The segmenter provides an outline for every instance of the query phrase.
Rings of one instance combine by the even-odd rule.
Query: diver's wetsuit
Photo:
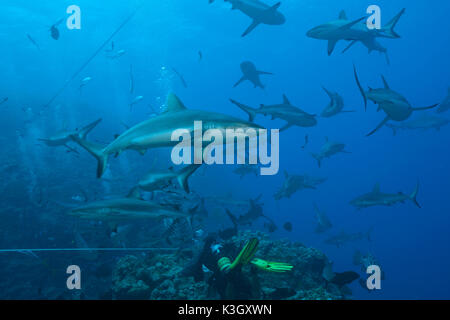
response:
[[[203,265],[213,273],[208,282],[212,287],[216,289],[219,294],[221,299],[253,299],[259,297],[254,297],[254,291],[251,279],[242,273],[241,266],[238,266],[226,274],[219,269],[218,262],[222,257],[236,257],[241,248],[237,248],[231,244],[225,244],[217,251],[213,252],[211,246],[216,242],[217,234],[209,234],[205,240],[203,248],[200,254],[193,265],[187,267],[183,272],[184,274],[194,276],[196,281],[203,281],[205,274],[203,270]]]

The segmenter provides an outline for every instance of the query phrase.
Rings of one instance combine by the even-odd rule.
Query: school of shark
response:
[[[447,68],[429,87],[424,71],[448,61],[412,61],[404,44],[418,31],[405,25],[417,9],[393,2],[383,2],[379,27],[368,26],[373,17],[361,3],[323,1],[329,7],[293,1],[253,0],[214,0],[189,2],[174,0],[158,4],[144,2],[141,6],[115,1],[98,18],[92,14],[94,4],[81,1],[82,23],[78,31],[66,27],[66,11],[52,4],[35,18],[36,27],[12,26],[0,36],[17,54],[2,54],[0,101],[3,152],[0,156],[0,188],[2,196],[0,254],[0,299],[264,299],[333,299],[415,298],[392,279],[409,267],[396,262],[393,246],[408,255],[421,253],[407,247],[410,236],[415,246],[427,235],[417,229],[427,218],[436,221],[445,192],[449,157],[445,147],[450,119],[450,90],[444,82],[450,80]],[[65,288],[65,265],[80,265],[86,281],[80,291]],[[5,16],[26,12],[17,21],[37,12],[35,5],[25,8],[8,1],[0,6]],[[372,285],[367,279],[374,265],[382,272]],[[438,229],[447,234],[449,219],[444,217]],[[448,252],[448,244],[443,239],[436,251]],[[421,32],[434,34],[433,26],[423,24]],[[390,280],[391,292],[383,287]]]

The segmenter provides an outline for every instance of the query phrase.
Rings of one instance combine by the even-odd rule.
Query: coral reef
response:
[[[274,273],[258,270],[250,264],[245,266],[242,270],[252,281],[257,296],[261,299],[290,299],[319,300],[342,299],[346,297],[347,287],[340,288],[325,281],[322,276],[323,269],[328,259],[322,252],[299,243],[282,240],[271,240],[267,234],[260,232],[241,232],[236,236],[222,243],[224,246],[231,245],[238,249],[252,237],[258,238],[260,242],[255,256],[271,261],[285,262],[294,265],[292,272],[284,273]],[[184,249],[172,254],[158,254],[135,256],[129,255],[122,258],[118,261],[113,272],[113,298],[118,299],[192,299],[196,300],[207,299],[219,299],[218,294],[211,286],[206,273],[204,281],[195,281],[193,277],[185,276],[182,271],[186,265],[190,263],[195,255],[194,249]]]

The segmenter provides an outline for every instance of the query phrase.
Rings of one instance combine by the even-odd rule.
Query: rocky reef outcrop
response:
[[[259,270],[250,264],[243,267],[242,272],[252,278],[253,290],[259,299],[303,299],[307,300],[330,299],[344,299],[348,293],[348,287],[340,288],[323,280],[322,271],[329,259],[321,252],[313,248],[307,247],[300,243],[283,240],[271,240],[267,234],[260,232],[241,232],[236,236],[224,242],[223,246],[232,245],[239,248],[250,239],[254,237],[259,238],[259,245],[255,256],[269,261],[275,261],[288,263],[294,266],[291,272],[281,273],[275,273]],[[144,256],[137,256],[129,255],[118,260],[113,272],[113,297],[117,299],[160,299],[164,300],[179,299],[218,299],[219,296],[208,280],[208,271],[205,271],[205,278],[200,281],[195,281],[193,277],[187,276],[181,271],[194,259],[196,248],[180,250],[176,252],[167,254],[151,254]]]

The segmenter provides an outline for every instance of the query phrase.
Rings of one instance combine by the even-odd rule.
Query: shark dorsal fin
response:
[[[382,80],[384,84],[385,89],[390,89],[390,88],[384,76],[382,74],[381,76]]]
[[[284,93],[283,96],[283,103],[288,105],[292,105],[291,104],[286,95]]]
[[[277,3],[273,5],[273,6],[268,9],[268,10],[272,11],[275,11],[280,7],[281,3],[282,2],[277,2]]]
[[[131,189],[127,196],[127,198],[134,199],[142,200],[142,198],[138,187],[135,187]]]
[[[380,184],[378,183],[376,183],[373,188],[372,193],[376,193],[374,194],[380,193]]]
[[[177,112],[179,111],[186,110],[186,108],[179,98],[174,94],[172,93],[170,93],[167,100],[167,107],[166,112]]]
[[[347,16],[345,10],[342,10],[339,15],[339,19],[342,20],[347,20]]]
[[[325,142],[328,142],[329,140],[328,136],[325,137]]]

